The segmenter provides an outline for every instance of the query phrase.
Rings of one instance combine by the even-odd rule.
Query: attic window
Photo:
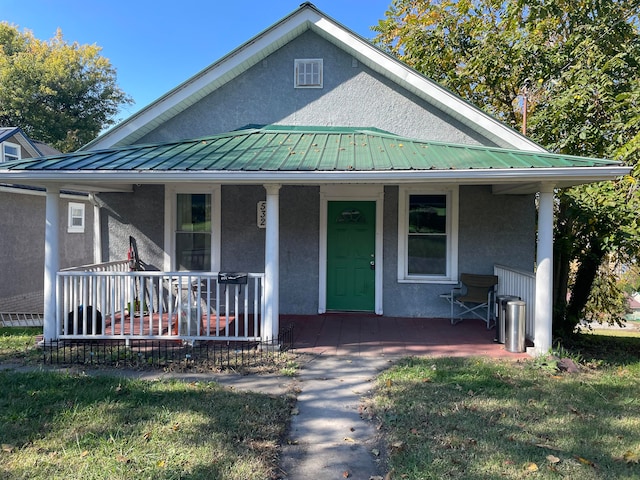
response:
[[[20,160],[21,156],[20,146],[16,144],[6,142],[1,144],[2,146],[2,156],[1,161],[7,161]]]
[[[294,62],[294,84],[295,88],[323,88],[323,59],[296,59]]]

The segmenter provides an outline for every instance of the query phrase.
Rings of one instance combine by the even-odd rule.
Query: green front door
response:
[[[327,211],[327,310],[352,311],[375,311],[375,223],[376,203],[372,201],[329,201]]]

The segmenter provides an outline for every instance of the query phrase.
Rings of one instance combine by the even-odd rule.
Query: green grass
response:
[[[636,365],[640,363],[640,337],[631,335],[629,336],[615,335],[622,332],[617,330],[608,331],[594,334],[586,333],[577,335],[572,338],[565,341],[564,346],[567,350],[578,354],[585,360],[585,364],[592,366],[614,366]]]
[[[600,329],[596,328],[590,333],[594,335],[606,336],[621,337],[625,337],[640,338],[640,330],[613,329]]]
[[[13,370],[0,371],[0,479],[125,479],[138,478],[171,479],[186,478],[195,479],[264,480],[277,475],[277,448],[288,426],[293,399],[289,395],[277,396],[229,390],[213,382],[149,381],[123,379],[102,374],[94,376],[62,374],[39,369],[42,355],[35,345],[36,336],[42,332],[37,328],[0,328],[0,363],[36,367],[35,371],[26,373]],[[296,362],[290,361],[285,365],[290,375],[295,375]]]
[[[234,392],[211,382],[191,383],[176,381],[155,381],[125,380],[102,376],[74,376],[44,372],[20,373],[6,371],[0,373],[0,444],[0,477],[4,479],[129,479],[133,478],[262,480],[272,478],[277,466],[277,446],[285,431],[291,407],[289,398],[253,393]]]
[[[36,337],[42,333],[42,328],[38,327],[2,327],[0,330],[0,362],[25,363],[30,363],[41,359],[42,355],[36,346]]]
[[[390,469],[394,470],[393,478],[412,479],[515,479],[528,478],[545,479],[578,478],[582,480],[618,478],[640,478],[640,362],[588,369],[578,374],[560,374],[541,367],[541,362],[532,361],[513,363],[481,359],[413,359],[406,359],[380,375],[370,409],[384,432]]]

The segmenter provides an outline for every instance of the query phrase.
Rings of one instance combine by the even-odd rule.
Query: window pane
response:
[[[321,87],[322,83],[322,60],[301,60],[295,59],[295,85],[299,87]]]
[[[427,233],[446,234],[446,195],[410,195],[409,218],[409,233]]]
[[[176,246],[176,269],[183,270],[206,271],[210,269],[211,263],[211,194],[177,194]]]
[[[431,275],[447,275],[447,239],[446,235],[410,235],[408,239],[408,274]]]
[[[208,194],[178,194],[177,203],[177,230],[187,232],[211,232],[211,196]]]
[[[5,144],[4,145],[0,144],[4,152],[2,159],[6,161],[20,160],[20,152],[18,147],[16,146]]]
[[[176,236],[176,263],[178,270],[206,271],[210,269],[211,261],[211,235],[202,233],[178,233]]]

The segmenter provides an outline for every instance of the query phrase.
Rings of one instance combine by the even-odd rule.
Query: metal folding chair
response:
[[[488,329],[492,327],[491,322],[496,318],[492,315],[495,302],[495,295],[498,282],[498,277],[494,275],[483,275],[462,273],[460,277],[460,283],[458,287],[453,288],[449,297],[451,305],[451,320],[452,326],[462,320],[464,316],[472,315],[485,321]],[[454,307],[459,307],[460,311],[454,315]]]

